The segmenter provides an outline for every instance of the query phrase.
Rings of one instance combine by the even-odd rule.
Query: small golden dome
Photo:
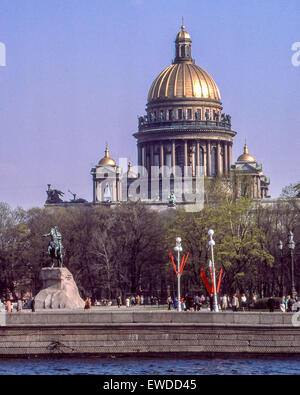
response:
[[[191,38],[188,32],[185,31],[185,27],[183,24],[181,27],[181,31],[177,34],[176,39],[176,41],[181,40],[190,40]]]
[[[135,172],[134,173],[132,169],[132,165],[131,161],[129,161],[128,166],[127,177],[130,178],[138,178],[138,176]]]
[[[239,157],[237,161],[238,162],[256,162],[256,160],[253,156],[248,153],[248,148],[247,144],[245,144],[244,149],[244,153],[241,155]]]
[[[148,96],[148,103],[155,100],[170,99],[196,98],[203,99],[211,99],[220,102],[221,100],[221,96],[218,88],[212,77],[203,69],[192,62],[184,62],[180,63],[174,63],[162,71],[152,84]]]
[[[99,161],[98,166],[116,166],[116,163],[114,159],[110,158],[109,153],[108,147],[106,147],[105,154],[105,156]]]

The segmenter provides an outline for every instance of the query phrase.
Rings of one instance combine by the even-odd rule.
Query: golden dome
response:
[[[148,104],[153,101],[159,100],[174,99],[208,99],[220,102],[221,98],[219,90],[212,77],[204,70],[195,64],[192,58],[191,51],[191,39],[189,34],[185,31],[185,27],[182,22],[181,29],[176,38],[175,43],[175,57],[173,64],[163,70],[153,82],[148,95]]]
[[[191,98],[210,99],[220,102],[221,98],[219,90],[212,77],[204,70],[192,62],[181,62],[179,63],[174,63],[162,71],[152,84],[148,96],[148,103],[155,100],[170,99],[187,99]]]
[[[132,164],[129,160],[128,166],[127,177],[130,178],[138,178],[138,175],[134,172],[133,172],[132,168]]]
[[[105,154],[105,156],[99,161],[98,166],[116,166],[116,163],[114,159],[110,158],[109,154],[108,147],[106,147]]]
[[[181,31],[177,34],[176,39],[176,41],[181,40],[188,40],[188,39],[190,40],[191,38],[188,32],[185,31],[185,27],[183,24],[181,27]]]
[[[245,144],[244,149],[244,153],[241,155],[239,157],[237,161],[238,162],[256,162],[256,160],[253,156],[248,153],[248,148],[247,144]]]

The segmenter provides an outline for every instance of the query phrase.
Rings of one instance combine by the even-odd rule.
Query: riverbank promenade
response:
[[[95,308],[91,311],[73,310],[61,310],[13,313],[5,313],[5,323],[0,328],[0,357],[41,356],[62,355],[66,356],[85,355],[93,356],[164,355],[178,354],[185,355],[210,355],[233,354],[284,355],[289,354],[300,355],[300,331],[293,313],[241,312],[222,312],[216,313],[207,311],[195,312],[181,312],[156,309],[149,310],[142,307],[134,308],[127,308],[109,307],[105,308]]]

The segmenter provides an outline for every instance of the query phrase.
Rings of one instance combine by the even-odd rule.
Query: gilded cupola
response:
[[[109,156],[109,151],[107,146],[106,145],[105,156],[99,161],[98,166],[116,166],[116,161]]]
[[[256,160],[253,156],[249,154],[248,149],[248,147],[246,143],[245,142],[244,149],[244,153],[238,157],[237,162],[256,162]]]
[[[175,42],[175,56],[173,64],[164,69],[153,82],[148,94],[148,105],[154,104],[158,101],[174,100],[179,99],[204,100],[215,101],[221,104],[221,98],[219,90],[212,77],[204,70],[195,64],[191,54],[191,46],[192,42],[189,33],[185,30],[185,26],[183,24],[179,33],[177,34]]]

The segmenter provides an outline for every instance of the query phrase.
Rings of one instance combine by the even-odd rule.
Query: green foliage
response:
[[[265,235],[262,230],[256,226],[255,221],[251,212],[251,204],[250,200],[244,198],[236,201],[228,201],[218,207],[207,206],[200,212],[191,214],[183,212],[179,212],[170,226],[167,238],[167,242],[170,249],[176,237],[181,236],[183,240],[183,244],[185,251],[189,251],[191,255],[185,274],[184,278],[188,279],[194,289],[204,291],[200,275],[201,267],[209,274],[208,263],[210,258],[210,254],[208,250],[208,237],[207,233],[209,229],[215,230],[214,238],[216,245],[214,249],[215,255],[215,261],[217,272],[223,267],[224,273],[222,284],[222,292],[231,293],[238,289],[244,289],[249,288],[249,282],[254,282],[258,280],[259,270],[260,265],[268,265],[270,268],[275,260],[265,247]]]
[[[291,256],[287,244],[287,235],[291,229],[294,233],[296,248],[294,256],[296,287],[299,292],[300,274],[298,245],[300,238],[300,213],[298,201],[294,196],[280,201],[270,209],[259,205],[246,198],[235,199],[230,190],[230,181],[220,178],[213,182],[206,180],[206,204],[203,210],[193,213],[178,209],[159,214],[140,203],[124,203],[111,209],[106,207],[72,208],[35,208],[25,211],[20,208],[13,210],[5,203],[0,203],[0,296],[15,295],[17,291],[22,293],[30,289],[34,295],[40,288],[39,273],[42,266],[49,266],[50,260],[46,252],[49,241],[40,236],[48,232],[53,225],[58,225],[63,236],[63,243],[66,250],[65,265],[71,270],[82,294],[97,297],[113,298],[119,294],[125,296],[142,292],[146,295],[154,294],[163,297],[168,291],[176,295],[177,280],[169,256],[169,252],[174,253],[175,240],[179,235],[182,239],[183,253],[190,253],[182,278],[182,294],[191,293],[206,293],[200,274],[202,267],[210,281],[209,261],[211,254],[208,244],[208,230],[213,228],[215,242],[214,253],[217,275],[223,269],[221,293],[231,294],[235,292],[255,293],[263,295],[287,295],[290,291],[291,278],[290,271]],[[279,240],[283,240],[284,248],[280,253],[277,246]],[[288,187],[287,197],[295,190]]]
[[[66,252],[64,263],[72,272],[82,294],[97,297],[111,298],[117,295],[137,294],[142,290],[152,293],[161,287],[161,274],[163,250],[163,224],[157,213],[138,203],[120,205],[113,209],[102,207],[97,207],[85,209],[74,208],[44,209],[34,208],[25,212],[11,210],[5,203],[0,206],[0,296],[15,295],[17,288],[21,293],[30,288],[34,295],[40,288],[39,275],[42,266],[50,266],[50,259],[47,254],[47,247],[49,240],[43,238],[42,234],[48,233],[51,227],[57,224],[63,236],[63,242]]]

